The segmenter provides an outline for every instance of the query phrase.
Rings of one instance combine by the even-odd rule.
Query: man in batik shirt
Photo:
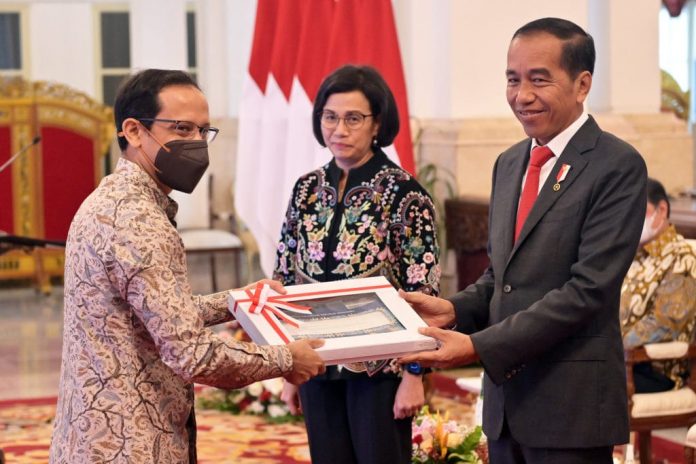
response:
[[[638,252],[624,280],[621,297],[621,316],[624,347],[629,348],[657,342],[676,341],[690,342],[694,334],[696,307],[696,252],[675,229],[669,222],[670,204],[664,187],[655,179],[648,179],[648,198],[646,216]],[[650,392],[663,391],[682,387],[687,373],[686,362],[666,362],[642,363],[635,366],[634,377],[637,392]]]
[[[193,412],[193,382],[225,388],[237,388],[258,380],[280,376],[298,384],[325,370],[323,363],[313,348],[322,345],[318,340],[297,342],[284,346],[262,346],[220,338],[204,326],[230,320],[226,292],[205,296],[192,296],[188,278],[183,244],[173,224],[177,204],[166,195],[173,189],[190,193],[208,166],[207,144],[213,140],[218,130],[210,127],[207,100],[188,74],[177,71],[147,70],[130,77],[120,88],[115,104],[115,119],[122,155],[114,173],[106,177],[81,206],[71,224],[66,249],[64,334],[60,389],[50,455],[50,463],[195,463],[195,418]],[[272,282],[273,289],[284,291],[280,283]]]

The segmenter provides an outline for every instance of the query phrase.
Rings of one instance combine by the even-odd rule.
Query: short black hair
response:
[[[122,130],[123,120],[130,118],[140,119],[145,118],[155,118],[161,109],[159,95],[163,88],[173,85],[189,85],[201,90],[193,79],[187,72],[176,70],[146,69],[126,78],[120,85],[114,102],[114,116],[117,134]],[[118,142],[121,150],[125,150],[129,144],[124,136],[118,136]],[[149,130],[153,122],[143,123]]]
[[[669,219],[670,215],[671,207],[669,198],[663,185],[658,180],[649,177],[647,180],[647,201],[655,207],[658,206],[660,201],[665,201],[667,205],[667,216]]]
[[[332,94],[359,91],[363,93],[369,102],[371,114],[380,125],[376,138],[378,146],[383,147],[390,145],[398,133],[399,129],[399,119],[397,105],[391,90],[377,70],[369,66],[345,65],[335,70],[328,76],[324,80],[320,86],[315,99],[312,119],[315,138],[322,146],[326,146],[321,129],[321,114],[328,99]]]
[[[574,79],[583,71],[588,71],[593,75],[596,57],[594,42],[593,38],[588,33],[575,23],[564,19],[548,17],[535,20],[526,24],[517,30],[513,35],[513,39],[522,36],[527,36],[539,33],[547,33],[565,42],[563,46],[560,66]]]

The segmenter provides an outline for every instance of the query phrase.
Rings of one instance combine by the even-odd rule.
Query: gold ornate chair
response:
[[[61,84],[45,82],[29,82],[19,78],[0,79],[0,164],[4,164],[12,155],[31,143],[36,136],[41,137],[41,141],[15,160],[13,164],[0,174],[0,230],[12,235],[57,241],[65,241],[72,218],[84,198],[94,189],[105,173],[105,160],[114,133],[112,110],[80,92]],[[0,256],[0,280],[33,277],[43,291],[50,291],[49,277],[63,275],[63,249],[36,249],[32,251],[12,250]]]

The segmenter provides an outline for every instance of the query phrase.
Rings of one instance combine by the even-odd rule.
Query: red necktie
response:
[[[516,241],[531,209],[538,195],[539,187],[539,180],[541,167],[553,156],[553,152],[546,146],[537,146],[532,151],[527,173],[525,184],[523,188],[518,208],[514,240]]]

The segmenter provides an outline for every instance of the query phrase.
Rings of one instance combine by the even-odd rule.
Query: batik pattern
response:
[[[696,319],[696,253],[683,237],[677,234],[674,226],[670,225],[663,233],[640,248],[623,282],[621,297],[621,317],[624,346],[629,347],[641,346],[645,344],[668,341],[692,341]],[[682,386],[687,367],[683,362],[661,362],[652,364],[656,369],[672,379],[678,388]]]
[[[192,297],[188,279],[183,243],[171,223],[176,211],[176,203],[163,194],[152,179],[136,164],[121,158],[114,174],[106,177],[79,209],[70,228],[66,249],[64,333],[60,389],[50,455],[51,463],[186,463],[189,459],[189,438],[186,427],[193,405],[192,382],[235,389],[256,380],[287,374],[292,369],[292,360],[288,347],[263,347],[218,337],[205,326],[229,320],[226,293]]]

